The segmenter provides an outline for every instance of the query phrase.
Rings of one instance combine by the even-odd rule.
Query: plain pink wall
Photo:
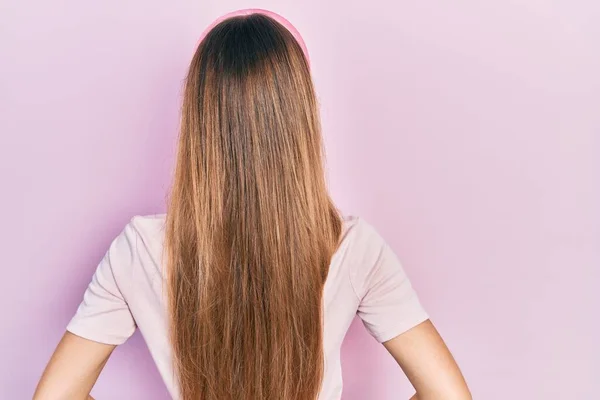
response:
[[[0,143],[2,306],[0,393],[2,399],[28,399],[44,365],[79,301],[98,261],[112,239],[132,215],[162,212],[172,164],[181,82],[199,34],[215,17],[235,9],[253,7],[270,9],[288,18],[301,32],[308,47],[321,104],[332,191],[343,211],[364,216],[380,230],[399,254],[424,303],[460,363],[477,399],[594,399],[600,397],[600,294],[600,4],[596,1],[464,1],[460,2],[332,1],[152,0],[56,1],[0,0]],[[345,400],[408,398],[411,389],[390,357],[367,335],[360,324],[354,324],[344,346]],[[138,334],[115,352],[93,392],[100,399],[167,399],[167,393]]]

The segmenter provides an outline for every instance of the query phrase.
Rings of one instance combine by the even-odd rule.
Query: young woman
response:
[[[41,378],[34,399],[86,399],[115,346],[121,344],[139,328],[173,398],[185,400],[289,400],[340,399],[342,390],[340,348],[350,323],[357,313],[370,333],[391,353],[416,389],[415,399],[471,399],[470,394],[456,363],[422,307],[393,251],[369,224],[360,218],[340,216],[328,195],[324,174],[318,107],[305,53],[290,31],[269,16],[255,14],[229,18],[216,25],[201,42],[192,61],[185,88],[176,172],[167,215],[134,217],[114,241],[98,267],[81,304]]]

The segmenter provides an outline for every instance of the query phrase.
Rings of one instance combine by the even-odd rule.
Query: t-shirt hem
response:
[[[395,338],[400,335],[406,332],[416,326],[428,320],[430,316],[426,313],[422,313],[417,316],[409,321],[405,321],[398,325],[394,327],[373,335],[379,343],[383,343]]]
[[[69,332],[75,335],[85,339],[93,341],[98,343],[117,346],[123,344],[128,338],[117,337],[115,336],[99,335],[96,333],[92,333],[86,329],[80,326],[73,324],[69,324],[66,329]]]

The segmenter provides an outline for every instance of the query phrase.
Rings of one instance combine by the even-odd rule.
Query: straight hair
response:
[[[332,256],[339,244],[343,222],[327,191],[324,169],[324,157],[318,107],[307,60],[299,44],[287,29],[271,18],[259,13],[227,19],[215,26],[200,43],[191,63],[185,85],[175,174],[167,214],[165,248],[170,339],[179,391],[183,400],[255,400],[259,399],[312,400],[319,396],[324,368],[323,339],[323,290]]]

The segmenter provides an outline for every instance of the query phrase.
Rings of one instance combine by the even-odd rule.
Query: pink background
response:
[[[345,212],[363,216],[380,230],[399,254],[424,303],[460,363],[477,399],[597,399],[600,392],[600,321],[600,137],[600,3],[592,0],[520,1],[323,1],[146,0],[62,1],[0,0],[0,151],[2,278],[2,328],[0,332],[0,399],[27,399],[109,242],[132,215],[162,212],[173,158],[181,82],[200,33],[215,17],[235,9],[251,7],[270,9],[288,18],[301,32],[308,47],[321,104],[333,196]],[[390,357],[367,335],[360,324],[354,324],[344,346],[345,400],[408,398],[412,390]],[[100,399],[167,399],[166,391],[138,334],[115,352],[93,392]]]

